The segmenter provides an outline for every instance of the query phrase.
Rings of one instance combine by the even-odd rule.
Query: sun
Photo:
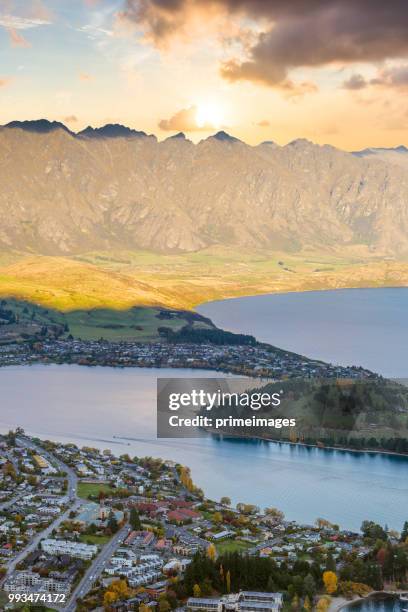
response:
[[[222,110],[220,106],[216,104],[207,102],[208,103],[201,103],[197,105],[196,120],[197,126],[200,128],[204,128],[208,126],[210,128],[219,128],[223,123],[223,115]]]

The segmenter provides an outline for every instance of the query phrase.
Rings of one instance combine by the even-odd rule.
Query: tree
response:
[[[228,497],[227,496],[223,496],[220,501],[221,504],[225,506],[230,506],[231,504],[231,499]]]
[[[336,571],[336,563],[331,553],[328,553],[326,563],[326,570],[334,572]]]
[[[310,600],[313,600],[313,598],[316,592],[316,584],[315,579],[314,579],[312,574],[307,574],[304,580],[304,590],[306,594],[307,598],[308,596]]]
[[[303,609],[307,612],[310,612],[312,608],[311,602],[308,595],[305,598],[303,605]]]
[[[168,611],[172,608],[171,607],[169,603],[165,597],[161,597],[159,603],[159,611],[162,612],[170,612]]]
[[[219,524],[222,522],[223,518],[221,513],[219,512],[215,512],[212,517],[214,523]]]
[[[284,513],[276,508],[272,507],[266,507],[264,511],[266,515],[270,516],[274,518],[278,521],[282,521],[284,518]]]
[[[379,540],[385,541],[389,538],[386,532],[381,526],[377,524],[372,521],[364,521],[361,526],[361,530],[364,536],[365,537],[374,541]]]
[[[228,569],[226,576],[226,587],[227,593],[230,593],[231,589],[231,575],[229,570]]]
[[[336,574],[332,571],[325,571],[323,574],[323,582],[327,593],[330,595],[336,592],[337,590],[338,584],[338,580]]]
[[[212,543],[208,546],[207,550],[207,554],[208,558],[212,561],[216,561],[215,560],[217,556],[217,553],[215,545]]]
[[[193,587],[193,593],[194,597],[199,598],[201,597],[201,589],[199,585],[197,584],[196,583]]]
[[[118,530],[118,523],[116,518],[113,512],[111,512],[109,516],[108,524],[108,528],[112,534],[115,534]]]
[[[326,612],[328,609],[330,605],[330,599],[326,597],[322,597],[317,603],[316,608],[318,612]]]
[[[142,530],[141,529],[141,524],[140,517],[137,508],[133,506],[130,512],[130,516],[129,521],[131,526],[133,530],[138,531]]]

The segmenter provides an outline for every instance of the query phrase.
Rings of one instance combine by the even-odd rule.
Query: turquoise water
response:
[[[233,299],[203,304],[197,309],[200,313],[211,318],[215,324],[227,330],[255,335],[258,339],[307,356],[342,365],[360,365],[389,377],[408,378],[408,288],[359,289],[278,294]]]
[[[94,368],[64,365],[52,366],[11,367],[0,369],[0,428],[2,432],[20,425],[31,433],[52,439],[110,449],[119,454],[126,452],[138,456],[148,455],[176,460],[191,467],[194,480],[211,498],[218,499],[224,495],[230,496],[234,504],[240,501],[254,503],[261,507],[274,506],[281,508],[288,518],[304,523],[313,523],[317,517],[324,517],[346,528],[357,530],[364,519],[370,519],[400,530],[408,515],[408,458],[385,455],[324,450],[250,440],[222,440],[218,438],[157,440],[155,436],[156,377],[187,376],[211,376],[209,371]]]
[[[348,612],[403,612],[408,606],[400,602],[398,598],[392,597],[373,597],[375,598],[370,598],[362,602],[354,603],[342,609]]]

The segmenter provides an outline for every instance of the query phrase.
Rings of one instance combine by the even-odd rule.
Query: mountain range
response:
[[[50,255],[72,255],[99,250],[146,250],[162,253],[184,253],[219,246],[242,250],[265,249],[294,253],[308,251],[340,253],[346,250],[384,257],[404,258],[408,253],[408,180],[405,169],[408,162],[408,149],[371,149],[350,153],[328,145],[320,146],[301,138],[281,147],[269,141],[253,147],[222,131],[195,144],[179,133],[159,143],[155,136],[120,125],[108,125],[101,128],[89,127],[76,135],[61,123],[41,120],[10,123],[0,128],[0,251]]]

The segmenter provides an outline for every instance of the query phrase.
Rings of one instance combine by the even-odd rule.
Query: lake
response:
[[[252,334],[259,340],[314,358],[341,365],[360,365],[388,377],[408,378],[408,288],[376,288],[277,294],[240,298],[202,304],[197,310],[209,318],[218,326],[229,331]]]
[[[363,520],[368,518],[400,530],[407,518],[408,482],[407,478],[408,458],[376,454],[335,451],[248,440],[223,440],[210,436],[204,438],[161,440],[155,439],[156,376],[208,377],[212,372],[194,370],[93,368],[77,366],[37,365],[0,368],[0,431],[21,426],[28,432],[44,438],[111,449],[115,454],[148,455],[176,460],[191,467],[194,480],[210,498],[219,499],[224,495],[230,496],[234,504],[240,501],[258,504],[262,508],[273,505],[282,509],[288,518],[304,523],[313,523],[317,517],[324,517],[346,528],[358,530]]]
[[[344,608],[342,610],[349,612],[403,612],[405,608],[403,603],[396,597],[375,595],[377,596],[370,597],[362,601],[352,603]]]

